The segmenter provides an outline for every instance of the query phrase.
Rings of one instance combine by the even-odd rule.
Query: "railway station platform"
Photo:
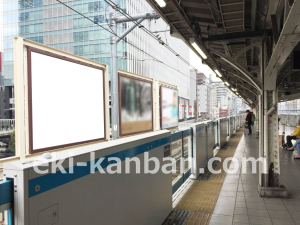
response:
[[[98,62],[94,57],[88,59],[19,37],[14,37],[14,91],[15,126],[9,125],[15,129],[15,156],[0,160],[0,222],[10,225],[62,225],[103,224],[107,225],[208,224],[300,224],[300,177],[300,161],[293,159],[293,152],[288,152],[281,148],[278,141],[279,129],[278,103],[300,98],[299,62],[300,58],[300,0],[209,0],[146,0],[159,16],[168,24],[171,36],[181,39],[211,70],[228,88],[232,93],[243,100],[255,116],[260,138],[254,134],[245,136],[243,132],[246,116],[243,112],[230,112],[229,107],[225,118],[221,113],[212,121],[198,121],[200,106],[195,104],[195,120],[178,124],[177,97],[183,92],[172,84],[150,78],[145,74],[139,74],[118,70],[117,43],[121,40],[117,33],[117,24],[124,22],[137,22],[122,34],[122,39],[137,26],[152,36],[163,46],[170,49],[167,43],[140,24],[144,19],[158,16],[149,14],[128,16],[126,12],[115,5],[116,1],[110,1],[111,43],[111,62],[106,65]],[[300,115],[280,115],[281,123],[293,126],[300,120]],[[164,127],[163,110],[167,105],[171,105],[168,115],[172,114],[172,119],[168,119]],[[243,163],[243,158],[262,159],[262,164]],[[171,49],[175,56],[192,67],[188,60]],[[82,99],[89,107],[78,107],[77,100]],[[190,111],[186,106],[181,112],[188,117]],[[293,127],[285,128],[286,135],[292,133]],[[149,55],[157,62],[165,64],[162,60]],[[221,103],[232,104],[232,98],[225,101]],[[77,119],[87,115],[83,123]],[[84,73],[87,85],[81,82]],[[235,172],[226,174],[226,167]],[[115,17],[117,9],[123,16]],[[141,51],[134,43],[127,43]],[[70,86],[70,75],[74,78]],[[165,100],[173,99],[172,104]]]
[[[280,164],[281,170],[280,183],[284,185],[288,191],[289,195],[287,199],[277,198],[263,198],[259,196],[258,191],[259,176],[258,163],[256,165],[257,173],[252,173],[252,162],[247,162],[246,169],[246,173],[242,173],[241,165],[238,170],[232,174],[226,174],[222,168],[221,163],[215,166],[216,170],[221,169],[221,174],[200,175],[198,179],[190,181],[173,202],[174,210],[165,221],[163,225],[170,224],[187,224],[185,225],[208,224],[214,225],[217,224],[223,225],[232,224],[259,224],[263,225],[272,224],[276,225],[283,224],[300,224],[300,217],[299,213],[300,201],[300,161],[293,159],[294,152],[290,152],[280,148]],[[240,165],[243,157],[249,158],[253,156],[256,160],[259,156],[259,143],[254,134],[250,135],[243,135],[245,129],[239,129],[233,137],[228,140],[228,144],[221,148],[215,157],[221,157],[222,161],[228,157],[233,157],[237,159]],[[292,133],[294,129],[293,127],[285,127],[286,136]],[[228,169],[234,169],[234,163],[232,162]],[[282,133],[282,125],[280,125],[279,133]]]
[[[244,135],[244,114],[211,121],[182,124],[177,131],[172,132],[165,130],[138,135],[104,143],[75,147],[50,154],[34,156],[28,159],[4,164],[3,176],[5,180],[0,183],[0,195],[3,224],[35,225],[50,222],[44,224],[84,224],[88,218],[91,224],[98,224],[99,216],[104,224],[128,224],[199,225],[218,224],[222,225],[233,224],[300,224],[299,208],[300,204],[300,161],[294,159],[295,152],[289,152],[279,146],[280,166],[279,184],[286,187],[288,198],[272,198],[260,197],[259,188],[262,163],[256,162],[260,155],[259,139],[256,132],[259,124],[255,122],[252,135]],[[285,125],[274,126],[278,135],[285,131],[285,135],[290,135],[299,116],[281,116],[281,120]],[[154,173],[154,158],[163,167]],[[173,167],[166,174],[163,169],[166,164]],[[142,172],[136,172],[139,164]],[[115,164],[116,157],[122,161]],[[85,217],[80,216],[80,212],[85,212]],[[91,169],[97,167],[95,174]],[[96,159],[91,158],[95,154]],[[75,165],[69,165],[74,161]],[[119,164],[120,173],[117,169]],[[252,158],[254,162],[248,160]]]

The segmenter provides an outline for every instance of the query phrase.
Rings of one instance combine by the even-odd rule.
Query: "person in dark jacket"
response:
[[[252,116],[249,110],[246,111],[247,115],[245,121],[246,119],[246,126],[248,126],[249,130],[249,135],[252,134],[252,128],[251,130],[252,120]]]

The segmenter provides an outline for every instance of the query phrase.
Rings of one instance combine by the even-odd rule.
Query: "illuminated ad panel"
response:
[[[178,92],[177,90],[161,86],[161,123],[162,129],[174,127],[178,126]]]
[[[29,147],[31,153],[76,145],[105,139],[104,81],[104,69],[99,67],[47,52],[28,47],[28,92],[29,130],[30,134],[29,141]]]
[[[153,124],[152,91],[152,83],[149,81],[125,75],[119,73],[119,90],[120,112],[120,136],[139,133],[153,130]]]

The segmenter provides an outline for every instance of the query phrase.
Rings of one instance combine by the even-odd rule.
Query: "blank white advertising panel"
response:
[[[28,63],[29,68],[28,72],[29,108],[30,151],[34,152],[54,149],[60,147],[64,147],[94,141],[105,139],[104,92],[104,72],[103,68],[94,66],[70,59],[38,50],[28,48]]]
[[[174,127],[178,126],[178,92],[177,90],[161,86],[161,121],[162,129]]]

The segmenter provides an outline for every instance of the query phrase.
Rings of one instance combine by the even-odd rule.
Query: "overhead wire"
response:
[[[156,36],[150,31],[142,25],[139,25],[136,20],[123,9],[121,8],[115,3],[110,0],[104,0],[105,2],[111,6],[111,7],[119,12],[128,19],[132,22],[139,26],[142,30],[148,34],[153,38],[156,40],[170,51],[180,59],[192,68],[193,68],[193,70],[197,72],[197,69],[182,57],[173,49],[167,44],[163,42]],[[169,67],[186,76],[196,81],[196,79],[194,79],[178,70],[162,62],[160,63],[162,63]],[[140,61],[142,61],[141,59]],[[228,89],[230,89],[229,87]]]
[[[167,64],[153,56],[142,49],[141,49],[125,39],[125,37],[120,37],[116,34],[112,32],[108,29],[98,23],[96,23],[92,20],[86,16],[74,9],[68,5],[59,0],[56,0],[56,1],[70,9],[83,17],[87,19],[98,26],[112,34],[121,39],[125,42],[138,50],[151,57],[156,61],[161,63],[170,68],[182,74],[183,75],[188,77],[191,78],[191,77],[178,70],[171,66]]]
[[[181,74],[193,80],[197,81],[197,80],[175,68],[167,64],[160,60],[148,53],[131,43],[126,40],[125,37],[122,38],[118,36],[118,35],[111,31],[106,28],[98,23],[96,23],[92,20],[86,16],[74,9],[68,5],[64,3],[59,0],[56,0],[56,1],[70,9],[83,17],[87,19],[93,23],[112,34],[121,39],[128,44],[140,51],[152,58],[154,59],[152,60],[163,64],[171,69],[172,69]],[[166,47],[170,48],[169,50],[173,52],[174,54],[178,56],[178,54],[171,48],[167,45],[163,45]],[[182,60],[185,62],[196,71],[197,71],[194,67],[185,60]],[[141,61],[145,61],[146,60],[142,60],[130,59],[131,60]],[[153,34],[148,30],[151,34],[152,37],[153,35]],[[107,24],[109,27],[111,29],[108,23]],[[126,12],[127,16],[125,17],[129,16]],[[107,0],[103,0],[106,1],[107,3]],[[133,19],[132,16],[131,18]],[[181,55],[180,57],[182,58]],[[148,58],[147,60],[149,60]]]
[[[194,70],[197,71],[197,69],[181,56],[173,49],[167,44],[163,42],[156,36],[150,31],[142,25],[138,26],[145,32],[149,35],[156,40],[170,51],[180,59],[188,65]],[[126,11],[121,8],[115,3],[110,0],[103,0],[112,7],[123,15],[137,25],[139,25]]]

